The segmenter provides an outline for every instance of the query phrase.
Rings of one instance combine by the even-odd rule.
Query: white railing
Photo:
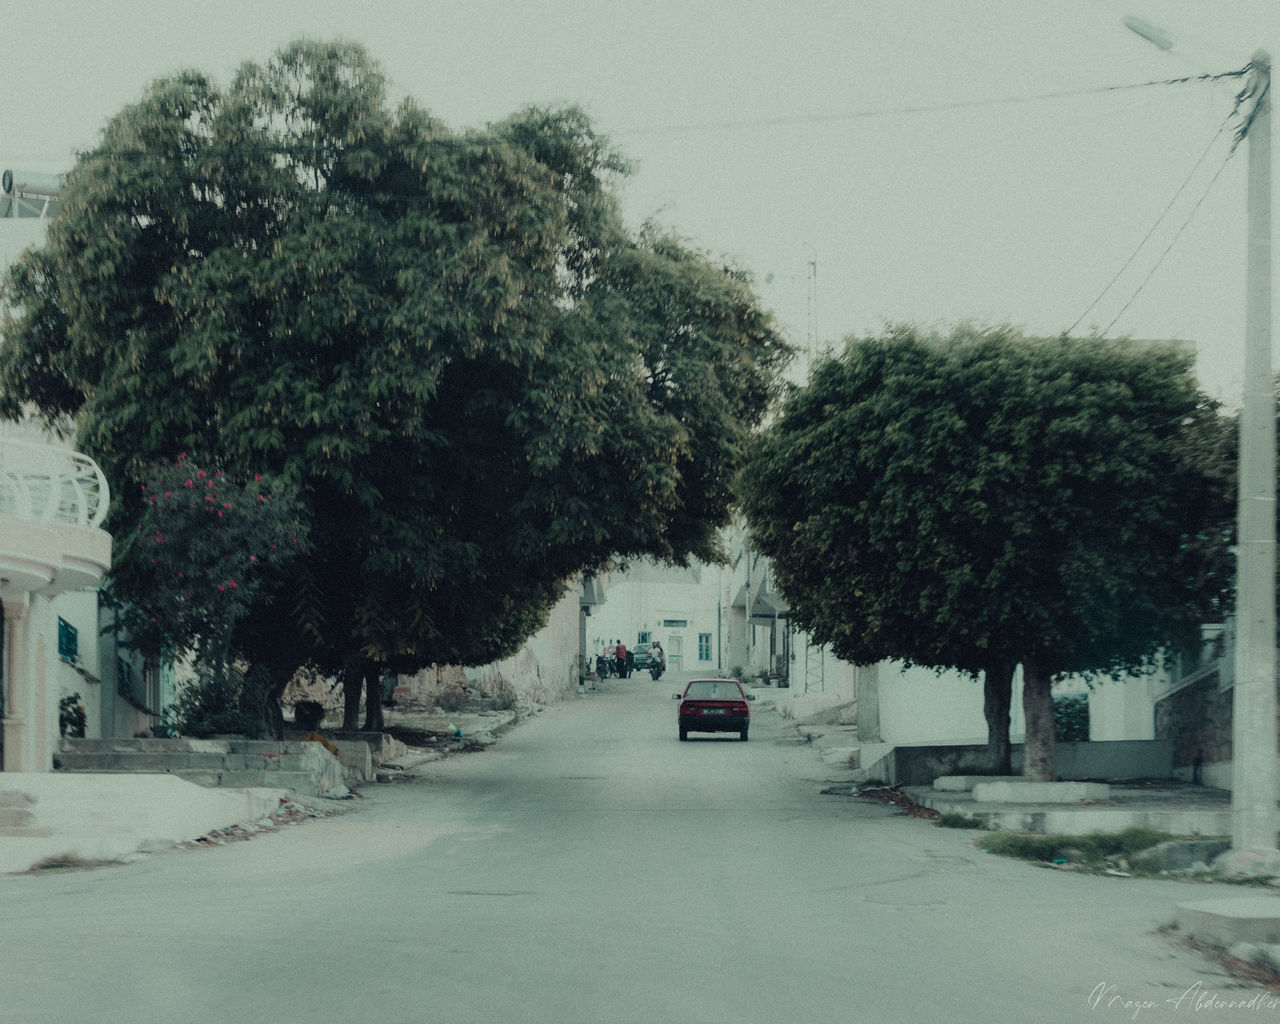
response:
[[[0,516],[40,522],[67,524],[98,528],[106,517],[109,501],[109,490],[105,475],[91,458],[70,449],[0,437]]]

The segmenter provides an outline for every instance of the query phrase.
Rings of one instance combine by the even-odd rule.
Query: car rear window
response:
[[[743,699],[743,694],[738,684],[734,681],[694,681],[689,684],[685,693],[685,699]]]

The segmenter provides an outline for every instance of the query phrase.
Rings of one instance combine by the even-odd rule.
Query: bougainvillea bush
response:
[[[108,586],[119,620],[134,650],[146,657],[189,661],[200,684],[227,693],[242,687],[232,669],[241,653],[237,636],[251,627],[250,614],[264,602],[292,601],[291,568],[307,553],[305,525],[297,496],[271,486],[260,474],[242,482],[183,453],[173,464],[153,467],[141,489],[144,508],[134,534],[120,544]]]

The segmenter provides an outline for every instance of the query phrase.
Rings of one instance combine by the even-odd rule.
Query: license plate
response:
[[[726,713],[724,708],[708,708],[703,710],[703,715],[722,715]]]

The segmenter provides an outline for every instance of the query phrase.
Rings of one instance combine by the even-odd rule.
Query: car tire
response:
[[[740,733],[740,739],[744,742],[748,741],[748,729],[743,729]]]
[[[679,729],[679,741],[687,741],[687,730],[683,728]]]

